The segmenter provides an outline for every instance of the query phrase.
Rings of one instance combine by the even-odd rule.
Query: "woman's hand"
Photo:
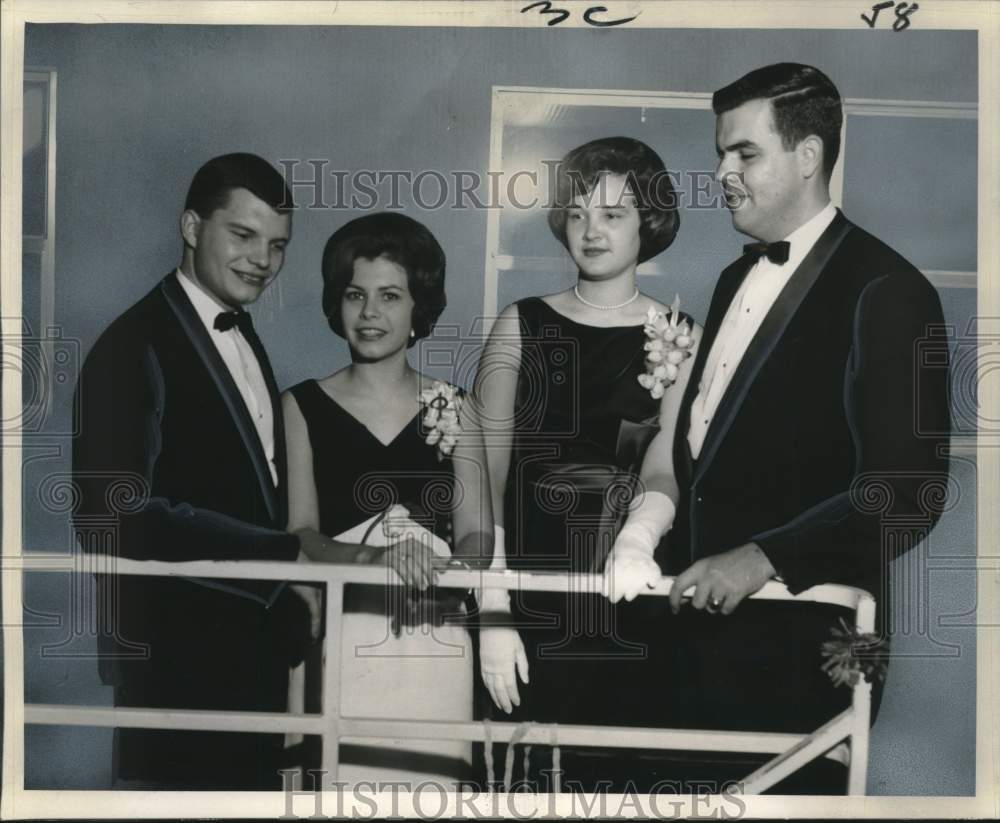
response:
[[[450,555],[440,555],[434,551],[434,543],[440,543],[443,551],[448,547],[432,532],[412,519],[409,512],[404,506],[397,504],[389,509],[382,523],[383,533],[391,544],[384,550],[383,561],[397,572],[404,583],[422,592],[438,582],[438,570],[446,567]]]
[[[510,597],[507,589],[486,587],[477,591],[476,597],[479,610],[480,638],[480,666],[482,679],[495,705],[509,715],[515,706],[520,706],[520,697],[517,685],[517,675],[526,685],[529,681],[529,667],[523,644],[516,629],[503,625],[496,625],[499,621],[510,622]],[[504,571],[506,567],[505,532],[502,526],[494,525],[494,552],[489,571]]]
[[[606,562],[602,593],[613,602],[634,600],[645,588],[654,588],[660,580],[661,572],[654,558],[655,549],[660,539],[672,526],[676,507],[668,495],[657,491],[644,491],[633,500],[627,522],[620,532]]]
[[[394,570],[405,584],[420,591],[424,591],[438,582],[438,569],[446,567],[447,559],[438,557],[432,549],[429,541],[419,540],[409,534],[402,539],[383,549],[382,561]]]
[[[482,679],[495,705],[508,714],[512,713],[513,706],[520,706],[520,697],[517,685],[517,674],[526,685],[529,681],[527,657],[519,634],[515,628],[498,626],[483,626],[480,630],[480,651]]]
[[[613,602],[623,599],[627,602],[634,600],[643,590],[655,588],[661,577],[661,569],[653,558],[653,550],[640,540],[623,534],[615,543],[604,569],[603,594]]]

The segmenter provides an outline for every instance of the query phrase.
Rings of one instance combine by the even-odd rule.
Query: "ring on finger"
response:
[[[721,609],[722,601],[717,598],[711,597],[706,605],[706,610],[710,613],[716,613]]]

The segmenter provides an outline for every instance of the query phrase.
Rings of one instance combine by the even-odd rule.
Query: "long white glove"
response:
[[[527,657],[518,630],[508,626],[484,625],[480,625],[480,658],[482,679],[496,706],[509,714],[520,702],[517,680],[518,674],[525,685],[529,682]],[[507,589],[484,588],[476,591],[480,613],[498,615],[510,615],[510,599]],[[489,571],[506,570],[505,539],[504,528],[495,525],[494,553]]]
[[[648,490],[633,501],[627,521],[618,536],[606,562],[602,593],[614,603],[620,600],[633,601],[644,588],[654,588],[661,577],[661,571],[653,557],[655,549],[660,539],[672,526],[676,510],[675,504],[666,494]]]

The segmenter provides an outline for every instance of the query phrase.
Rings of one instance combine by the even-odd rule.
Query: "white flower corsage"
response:
[[[422,420],[422,425],[425,432],[425,442],[430,445],[437,445],[439,460],[451,454],[462,431],[460,419],[462,397],[456,388],[443,381],[435,381],[431,387],[420,392],[420,401],[425,410]]]
[[[661,399],[666,389],[676,381],[679,373],[679,365],[692,354],[694,342],[689,321],[680,322],[679,303],[679,296],[676,296],[671,306],[669,315],[649,307],[644,330],[648,340],[645,344],[647,373],[638,376],[638,382],[656,399]]]

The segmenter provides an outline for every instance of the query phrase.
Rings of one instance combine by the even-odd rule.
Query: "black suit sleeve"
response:
[[[921,541],[939,519],[947,494],[947,457],[943,455],[950,426],[948,378],[948,349],[939,297],[931,284],[917,271],[907,269],[872,281],[862,293],[854,315],[851,355],[844,377],[844,404],[855,445],[856,469],[851,487],[807,511],[785,526],[754,537],[793,593],[823,582],[845,583],[873,590],[879,586],[887,561]]]
[[[78,499],[74,516],[77,533],[86,541],[86,535],[107,534],[100,524],[112,527],[114,546],[84,546],[91,551],[112,551],[119,556],[142,560],[190,561],[204,559],[227,560],[234,559],[295,560],[300,545],[297,536],[261,527],[177,501],[150,496],[151,481],[160,446],[160,417],[165,401],[159,364],[152,346],[134,334],[125,333],[113,327],[100,338],[84,364],[76,389],[76,432],[73,444],[73,478]]]

